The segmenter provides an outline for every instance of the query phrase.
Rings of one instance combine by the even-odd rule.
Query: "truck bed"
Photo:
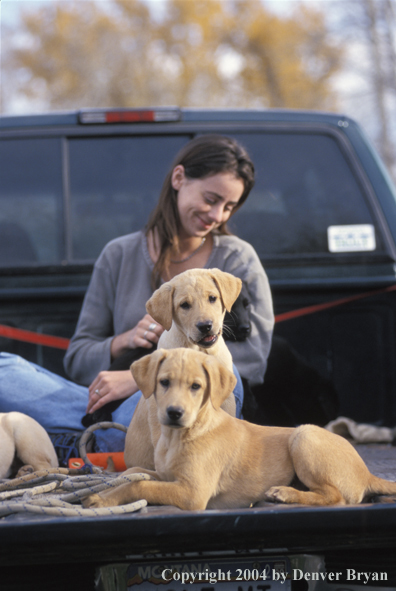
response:
[[[393,558],[396,550],[396,503],[383,501],[356,506],[319,508],[314,507],[267,504],[249,509],[187,512],[173,507],[148,507],[136,513],[114,517],[84,518],[57,518],[27,514],[11,515],[0,520],[0,575],[3,581],[2,589],[26,589],[27,579],[33,584],[32,589],[52,589],[55,576],[57,589],[95,589],[93,582],[96,568],[108,564],[141,562],[147,559],[153,560],[199,557],[207,559],[226,557],[236,561],[257,556],[286,555],[313,553],[324,557],[327,571],[347,569],[367,570],[374,565],[377,570],[386,571],[388,576],[387,586],[396,586],[396,565]],[[384,478],[396,480],[396,446],[371,444],[355,446],[373,473]],[[20,572],[22,564],[25,570]]]

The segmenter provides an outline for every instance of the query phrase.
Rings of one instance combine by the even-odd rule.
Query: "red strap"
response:
[[[275,316],[275,322],[282,322],[306,315],[312,314],[323,310],[342,305],[371,296],[396,290],[396,284],[386,288],[362,293],[357,295],[303,308],[279,314]],[[0,336],[31,343],[66,350],[69,344],[69,339],[34,332],[15,328],[0,324]]]
[[[327,309],[345,304],[375,295],[396,290],[396,285],[393,285],[386,288],[362,293],[357,295],[328,302],[322,304],[314,305],[276,315],[275,318],[275,322],[280,322],[285,321],[302,316],[312,314]]]
[[[67,350],[69,343],[69,339],[34,332],[15,328],[4,325],[0,325],[0,336],[30,343]]]

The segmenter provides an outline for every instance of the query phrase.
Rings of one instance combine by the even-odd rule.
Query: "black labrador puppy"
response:
[[[284,338],[274,335],[268,359],[264,382],[258,385],[250,386],[246,379],[242,378],[244,386],[244,398],[243,415],[245,419],[256,424],[292,427],[307,423],[323,426],[338,416],[338,397],[332,382],[320,375],[318,371],[309,365],[290,345]],[[224,332],[224,338],[236,341],[244,341],[249,335],[251,330],[250,315],[250,300],[247,288],[243,285],[240,295],[234,305],[230,314],[226,314]]]

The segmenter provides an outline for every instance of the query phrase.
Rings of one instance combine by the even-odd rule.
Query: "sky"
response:
[[[17,23],[20,9],[22,8],[29,7],[33,10],[42,6],[50,3],[54,0],[0,0],[0,16],[2,24],[13,24]],[[293,6],[301,0],[266,0],[266,4],[270,6],[275,12],[282,12],[290,10]],[[329,6],[335,0],[304,0],[309,3],[324,6],[325,5]],[[145,0],[156,10],[160,10],[164,2],[163,0]],[[98,0],[104,3],[111,1],[109,0]],[[67,2],[69,0],[63,0]]]

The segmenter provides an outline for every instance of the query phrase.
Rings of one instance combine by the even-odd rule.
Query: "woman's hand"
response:
[[[125,399],[137,392],[138,387],[129,369],[124,371],[101,371],[89,387],[89,399],[86,413],[93,413],[109,402],[116,400]]]
[[[126,332],[116,336],[113,340],[111,346],[111,354],[113,359],[119,356],[127,350],[141,347],[149,349],[153,347],[153,345],[158,343],[159,338],[165,329],[159,324],[147,313],[138,323],[134,328]]]

